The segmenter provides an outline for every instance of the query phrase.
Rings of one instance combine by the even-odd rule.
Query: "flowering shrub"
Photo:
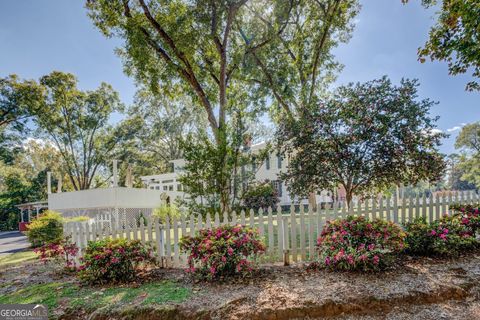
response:
[[[188,259],[189,267],[186,272],[194,274],[203,279],[215,279],[221,277],[239,274],[243,276],[252,272],[257,255],[265,251],[265,247],[260,238],[257,230],[243,226],[239,225],[235,226],[221,226],[217,228],[207,229],[200,230],[195,237],[186,236],[181,239],[181,250],[188,253]]]
[[[51,243],[57,243],[62,240],[63,234],[62,217],[60,213],[48,210],[43,213],[37,218],[33,219],[31,223],[28,226],[27,236],[32,245],[32,246],[36,247]]]
[[[470,205],[471,204],[464,205],[460,205],[459,204],[450,206],[451,209],[455,211],[455,216],[458,216],[462,224],[471,231],[472,235],[476,235],[477,231],[480,230],[480,204]]]
[[[447,215],[438,220],[428,224],[425,218],[417,218],[412,222],[406,224],[406,230],[408,235],[406,239],[408,247],[407,252],[419,255],[458,255],[461,251],[473,248],[476,244],[476,240],[471,231],[466,225],[461,222],[461,218],[457,216],[447,216]]]
[[[142,244],[139,240],[115,239],[105,239],[98,241],[90,241],[85,251],[84,257],[80,260],[84,263],[80,264],[78,276],[82,281],[93,284],[96,283],[122,282],[130,281],[135,278],[140,267],[146,265],[155,263],[155,259],[153,250],[150,246]]]
[[[345,219],[337,219],[332,221],[328,221],[317,241],[317,245],[319,253],[319,262],[320,266],[334,270],[379,270],[383,269],[391,264],[395,256],[395,254],[403,250],[405,234],[401,227],[391,222],[379,219],[371,221],[364,217],[356,217],[350,216]]]
[[[34,248],[34,252],[38,254],[41,261],[45,263],[52,262],[64,264],[65,270],[70,271],[75,271],[75,257],[78,251],[76,244],[72,243],[70,237],[66,238],[55,242],[45,244],[42,246],[35,249]]]

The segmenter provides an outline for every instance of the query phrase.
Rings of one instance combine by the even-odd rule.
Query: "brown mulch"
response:
[[[454,259],[404,258],[403,262],[391,270],[378,273],[331,272],[320,270],[308,270],[306,265],[298,264],[287,267],[276,265],[263,266],[253,277],[245,279],[236,279],[220,282],[196,282],[186,276],[182,270],[157,269],[144,273],[140,282],[163,279],[169,279],[190,288],[193,293],[191,298],[182,303],[158,307],[139,307],[135,310],[114,310],[107,314],[98,314],[93,318],[100,319],[282,319],[319,319],[323,318],[346,319],[480,319],[480,252],[473,252],[468,255]],[[16,268],[0,275],[0,282],[8,281],[16,287],[47,281],[53,281],[52,277],[64,277],[63,280],[74,281],[66,276],[55,275],[37,263],[29,263],[28,267]],[[10,287],[0,287],[0,295],[14,289]]]

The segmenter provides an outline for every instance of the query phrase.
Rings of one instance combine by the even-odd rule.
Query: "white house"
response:
[[[288,159],[273,151],[261,165],[252,164],[244,167],[240,170],[247,170],[254,173],[256,181],[260,182],[269,181],[275,187],[278,192],[280,200],[280,205],[284,206],[289,205],[293,202],[297,204],[300,200],[307,205],[309,199],[302,199],[294,198],[292,199],[286,187],[284,182],[279,179],[280,172],[285,169],[288,163]],[[154,190],[159,190],[166,193],[172,200],[177,199],[189,199],[188,194],[184,192],[183,186],[178,180],[184,169],[185,163],[184,158],[171,161],[172,167],[171,172],[167,173],[140,177],[146,188]],[[329,192],[325,191],[320,191],[316,196],[316,204],[332,202],[332,198]],[[251,146],[246,152],[257,153],[266,147],[266,143],[262,142]]]

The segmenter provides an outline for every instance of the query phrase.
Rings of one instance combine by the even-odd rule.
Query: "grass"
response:
[[[119,286],[107,288],[81,287],[75,284],[55,282],[49,283],[32,285],[2,296],[0,296],[0,304],[6,304],[19,303],[24,304],[31,303],[47,305],[49,310],[53,310],[57,308],[61,305],[68,308],[76,309],[80,308],[86,311],[92,311],[104,307],[113,308],[130,304],[141,305],[161,305],[170,302],[181,302],[186,300],[191,294],[191,290],[176,283],[171,281],[160,281],[158,282],[148,283],[135,287],[125,287]]]
[[[7,254],[3,256],[0,256],[0,267],[5,267],[13,264],[17,264],[25,262],[36,259],[37,255],[31,250],[24,250],[26,251],[21,251],[10,254]]]

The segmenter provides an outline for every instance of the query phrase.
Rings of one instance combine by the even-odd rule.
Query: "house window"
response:
[[[266,170],[269,170],[270,168],[270,158],[271,157],[267,156],[265,162],[266,160]]]
[[[182,191],[182,185],[181,184],[177,184],[177,191]]]
[[[281,169],[282,167],[282,155],[278,154],[277,155],[277,163],[278,169]]]
[[[282,182],[278,180],[274,181],[272,181],[273,186],[277,191],[279,197],[282,197],[283,190],[282,189]]]
[[[160,186],[156,186],[155,188],[156,190],[160,190]]]
[[[166,191],[168,190],[167,186],[163,186],[163,190]]]
[[[173,191],[173,185],[170,185],[169,187],[169,191]]]
[[[152,186],[149,188],[153,190],[155,188]]]

